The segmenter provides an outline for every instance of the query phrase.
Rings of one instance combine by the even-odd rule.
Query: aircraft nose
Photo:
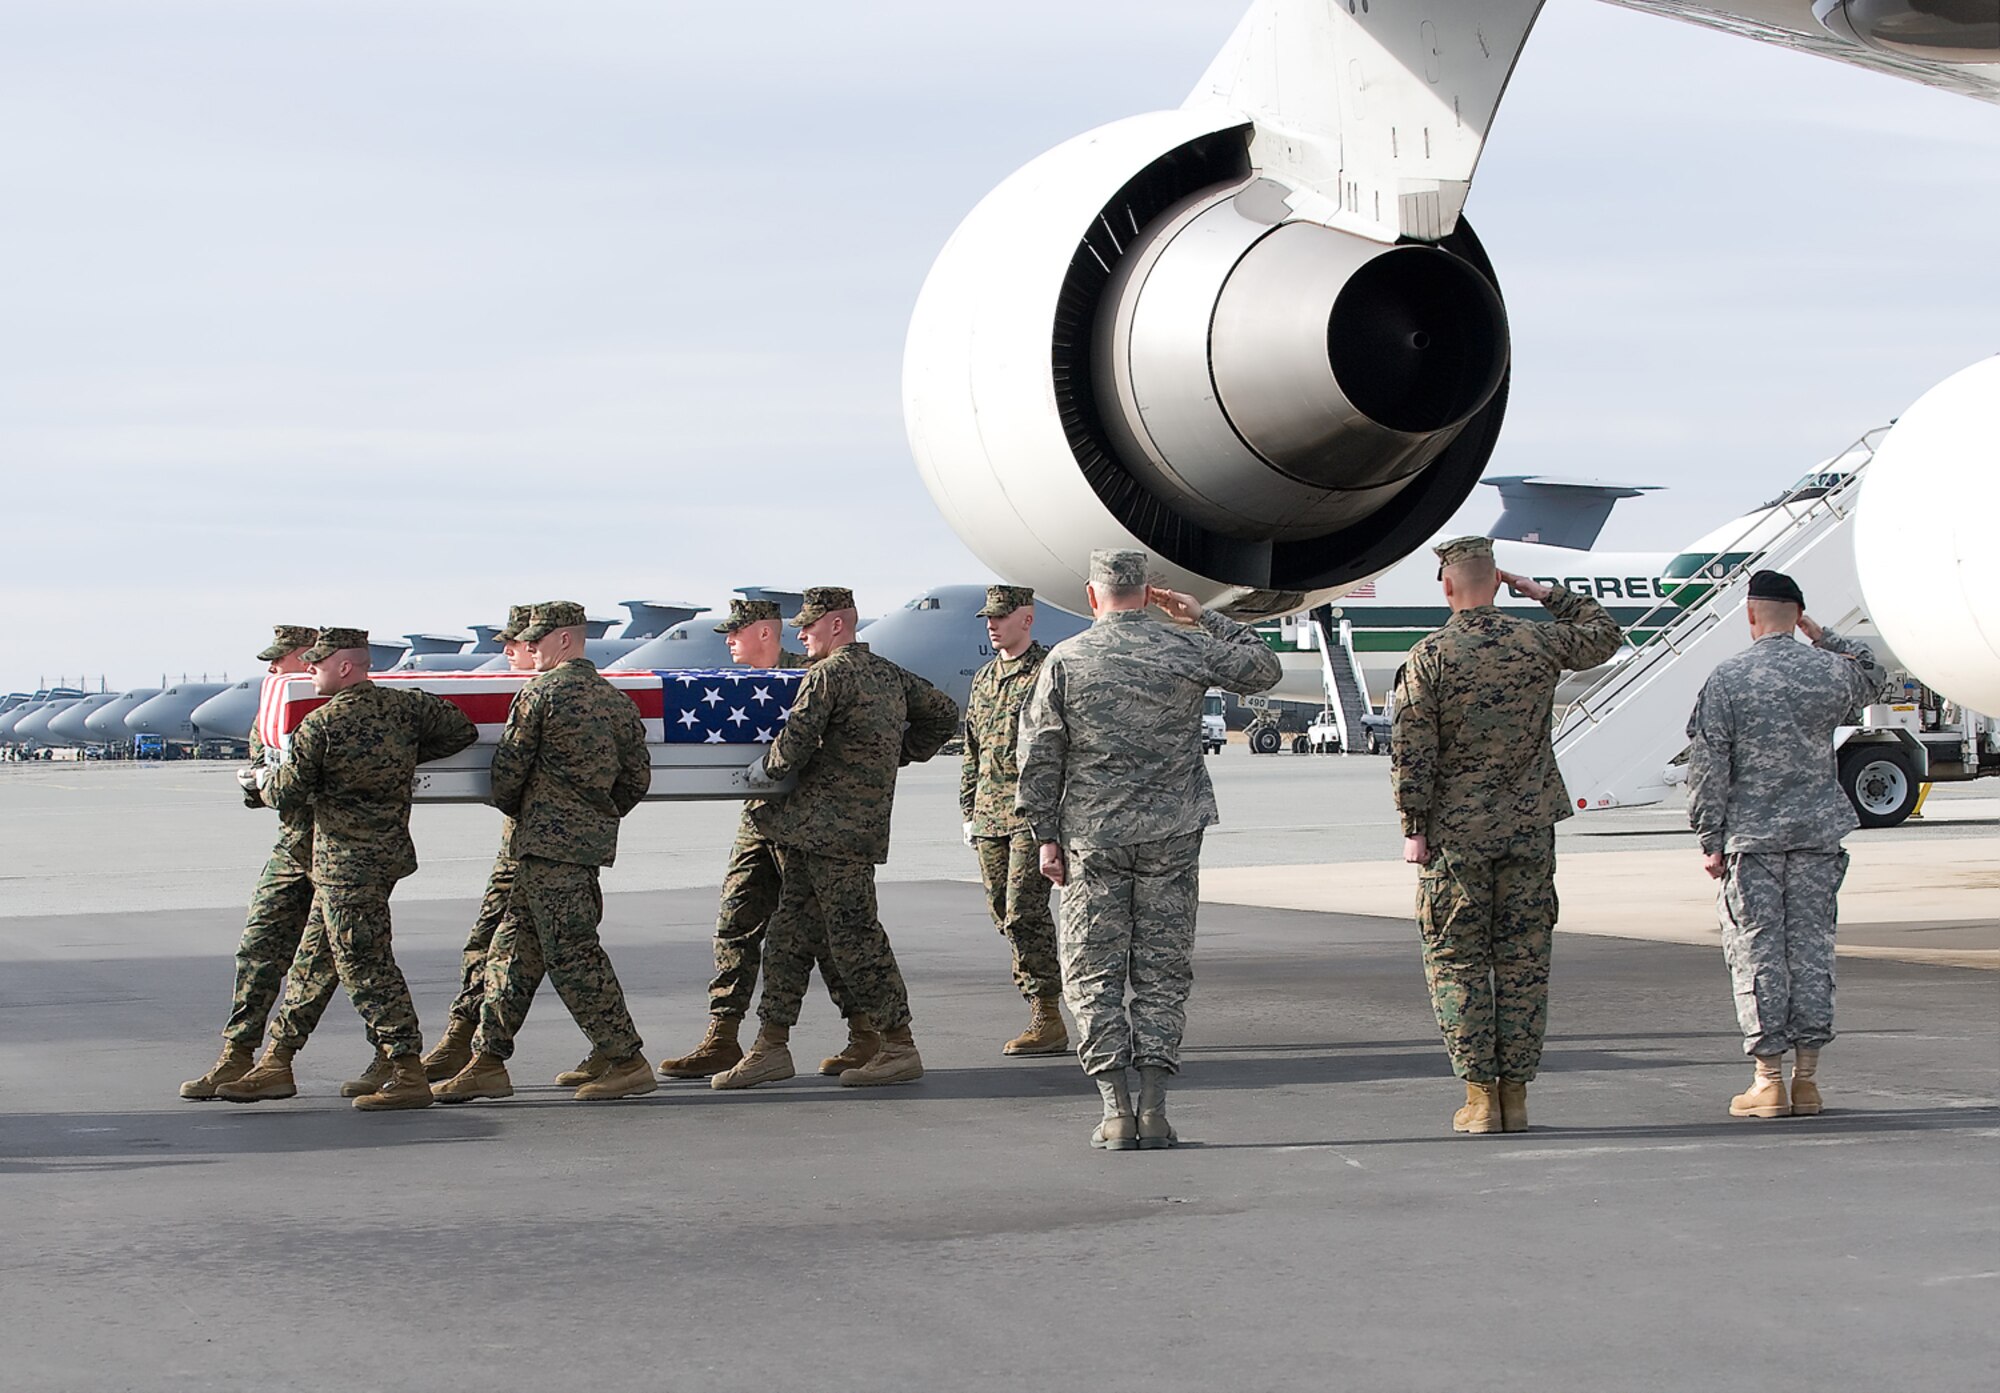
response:
[[[189,718],[198,732],[207,739],[245,740],[255,719],[262,684],[244,681],[194,707]]]

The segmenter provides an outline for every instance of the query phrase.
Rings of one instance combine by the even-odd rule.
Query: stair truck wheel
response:
[[[1312,752],[1312,747],[1308,737],[1299,733],[1292,738],[1291,749],[1293,754],[1308,754]]]
[[[1848,747],[1840,755],[1838,770],[1841,787],[1855,808],[1862,828],[1894,827],[1905,821],[1917,805],[1920,789],[1913,761],[1901,746],[1872,743]]]

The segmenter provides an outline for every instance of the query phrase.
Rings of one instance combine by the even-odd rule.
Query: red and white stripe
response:
[[[374,673],[370,680],[385,686],[412,687],[437,694],[462,710],[478,729],[480,744],[497,744],[517,694],[537,673],[447,673],[415,671],[406,673]],[[314,691],[309,675],[290,675],[267,679],[265,692],[278,691],[276,724],[283,744],[272,740],[273,747],[288,748],[292,734],[308,715],[328,701]],[[664,741],[663,679],[656,671],[626,673],[608,672],[601,674],[616,688],[627,693],[637,707],[649,742]],[[265,729],[261,710],[259,720],[260,739]]]

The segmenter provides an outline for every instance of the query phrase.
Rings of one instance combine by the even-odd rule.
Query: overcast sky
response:
[[[694,5],[652,0],[232,0],[0,0],[0,481],[8,635],[0,691],[83,673],[117,688],[200,670],[246,676],[271,622],[358,623],[386,636],[492,619],[518,598],[570,596],[607,615],[626,597],[722,602],[738,583],[850,583],[876,612],[935,584],[990,579],[937,516],[910,462],[899,417],[900,352],[909,311],[934,253],[978,197],[1040,150],[1106,120],[1179,103],[1240,16],[1238,1]],[[1614,516],[1606,544],[1672,548],[1763,498],[1951,372],[2000,348],[2000,108],[1582,0],[1551,0],[1503,105],[1468,210],[1497,265],[1515,332],[1514,401],[1492,471],[1583,474],[1670,487]],[[1481,528],[1497,510],[1484,489],[1462,521]]]

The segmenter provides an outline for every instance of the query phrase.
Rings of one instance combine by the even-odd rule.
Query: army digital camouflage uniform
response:
[[[589,660],[575,657],[528,682],[514,701],[491,767],[492,801],[512,822],[505,850],[519,865],[508,905],[492,941],[475,1050],[505,1060],[545,973],[595,1050],[611,1061],[629,1059],[642,1049],[619,982],[598,935],[603,912],[598,869],[614,862],[619,822],[642,799],[651,782],[642,721],[630,697],[607,682]]]
[[[891,810],[899,765],[930,759],[957,729],[958,706],[929,683],[871,652],[865,643],[851,642],[809,666],[783,729],[764,754],[764,770],[774,779],[797,776],[795,791],[763,803],[750,814],[756,828],[777,847],[783,886],[777,908],[767,924],[760,1020],[788,1028],[796,1023],[815,953],[826,951],[838,972],[845,1007],[885,1033],[906,1027],[911,1019],[905,984],[877,913],[874,866],[887,859]]]
[[[393,956],[389,896],[396,882],[418,869],[408,828],[414,776],[418,764],[450,755],[477,742],[477,729],[456,706],[430,693],[363,683],[342,690],[305,718],[293,736],[291,751],[263,791],[264,800],[284,813],[307,807],[314,821],[312,871],[323,932],[308,932],[287,980],[285,999],[271,1033],[274,1044],[301,1049],[330,999],[332,979],[346,986],[372,1043],[392,1058],[421,1051],[419,1027],[407,984]]]
[[[1557,901],[1554,885],[1554,823],[1573,814],[1551,745],[1552,701],[1562,673],[1607,662],[1622,641],[1617,624],[1597,601],[1556,586],[1544,601],[1553,623],[1511,616],[1490,605],[1463,610],[1414,645],[1398,677],[1392,724],[1392,781],[1404,835],[1427,837],[1433,855],[1418,877],[1417,916],[1431,1001],[1456,1075],[1472,1083],[1530,1082],[1538,1070],[1547,1023],[1547,988]]]
[[[1202,830],[1219,819],[1199,736],[1204,697],[1211,686],[1246,695],[1268,690],[1282,676],[1279,660],[1252,629],[1207,609],[1193,628],[1168,623],[1141,609],[1102,613],[1089,630],[1054,645],[1044,660],[1021,720],[1016,807],[1036,843],[1059,842],[1068,872],[1061,892],[1059,954],[1066,1001],[1078,1026],[1080,1063],[1093,1076],[1145,1065],[1177,1072],[1191,983]]]
[[[723,881],[714,940],[715,975],[709,987],[711,1017],[719,1019],[742,1019],[751,1008],[762,963],[766,926],[780,900],[781,880],[776,846],[758,830],[753,814],[765,800],[745,799]],[[848,1014],[837,968],[827,955],[823,942],[816,946],[815,959],[832,1000],[843,1016]],[[810,662],[804,654],[781,649],[779,668],[805,670]]]
[[[1039,869],[1039,846],[1014,805],[1018,783],[1017,750],[1020,714],[1032,693],[1048,647],[1033,641],[1016,659],[997,655],[974,676],[966,709],[960,803],[963,819],[972,825],[971,834],[992,919],[1013,949],[1013,979],[1026,1000],[1059,996],[1062,988],[1049,883]]]
[[[1833,1039],[1834,953],[1837,895],[1848,861],[1840,842],[1859,822],[1836,780],[1833,731],[1880,694],[1886,674],[1869,646],[1823,631],[1816,647],[1799,643],[1788,633],[1765,636],[1719,665],[1703,687],[1689,722],[1689,817],[1705,854],[1724,854],[1726,871],[1717,901],[1723,940],[1747,1055],[1773,1056],[1794,1048],[1818,1049]]]

